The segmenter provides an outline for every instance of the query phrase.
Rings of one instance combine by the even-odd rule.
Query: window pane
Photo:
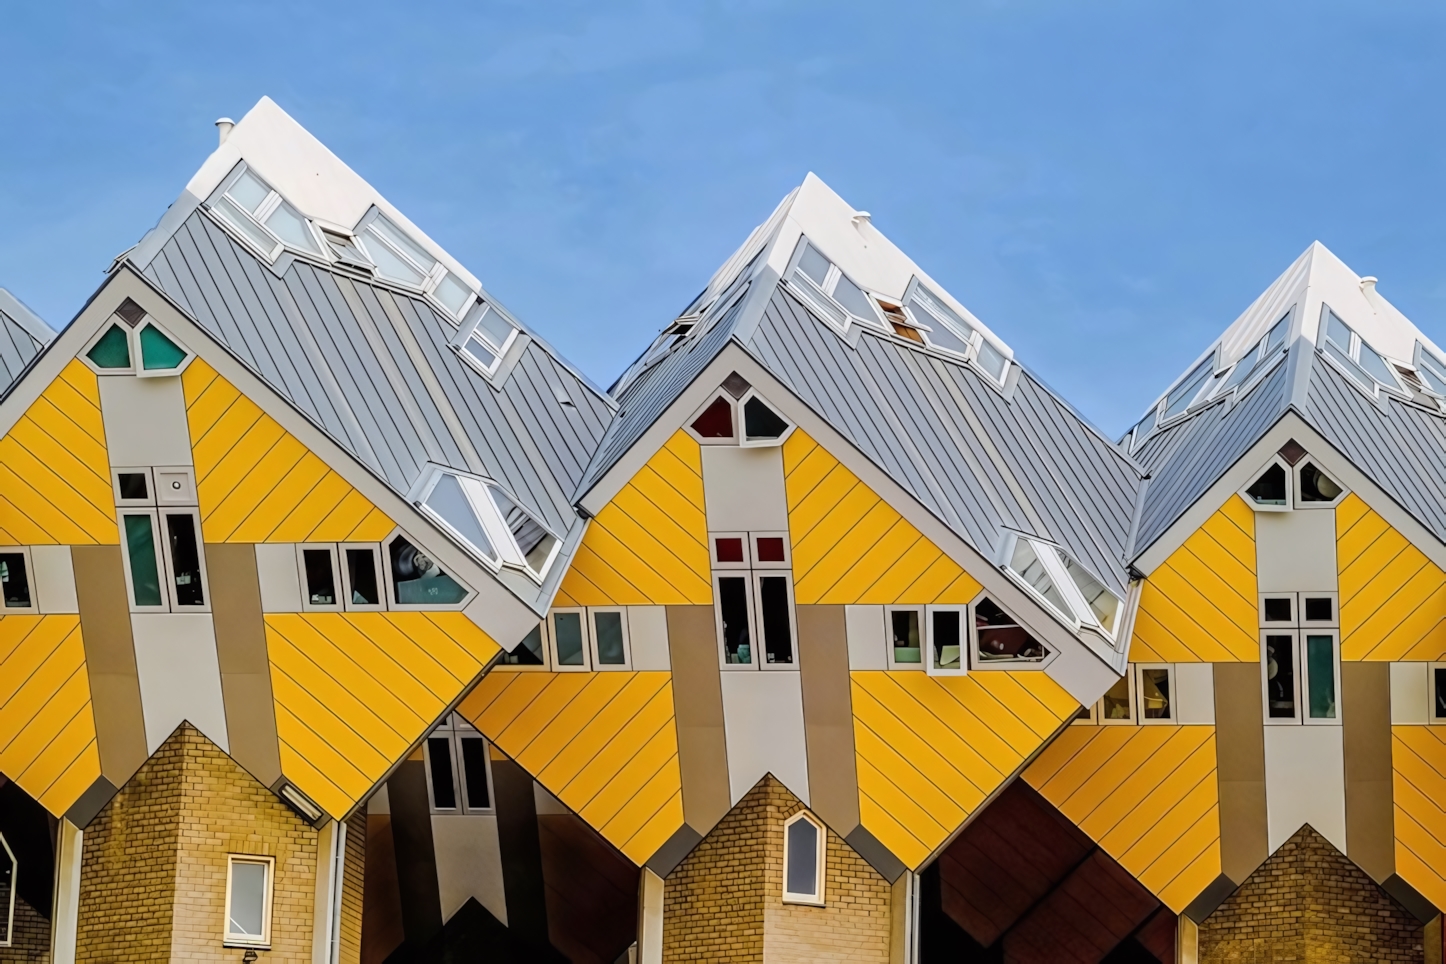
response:
[[[1256,369],[1260,360],[1260,347],[1258,343],[1238,361],[1231,372],[1217,391],[1218,394],[1235,387],[1246,381]]]
[[[743,546],[743,539],[739,537],[723,537],[715,539],[716,556],[719,563],[740,563],[744,561]]]
[[[8,608],[28,608],[32,605],[24,554],[19,553],[0,553],[0,596],[3,596],[4,606]]]
[[[198,545],[193,517],[188,513],[164,515],[174,573],[175,601],[178,606],[201,606],[205,604]]]
[[[1310,462],[1301,468],[1301,496],[1303,502],[1331,502],[1341,494],[1342,489]]]
[[[270,193],[270,189],[248,171],[243,173],[231,186],[226,193],[244,209],[249,213],[254,213]]]
[[[436,287],[432,293],[435,298],[455,315],[460,312],[472,291],[455,276],[449,272]]]
[[[515,329],[512,323],[488,305],[485,312],[474,330],[482,335],[497,351],[501,351],[506,345],[508,339]]]
[[[390,555],[395,601],[400,604],[429,604],[438,605],[458,603],[466,598],[466,590],[437,566],[434,561],[411,545],[406,539],[398,537],[390,544]]]
[[[1284,468],[1278,464],[1273,464],[1247,489],[1247,493],[1257,504],[1268,505],[1286,505],[1286,478]]]
[[[845,276],[839,276],[833,296],[849,313],[861,319],[877,325],[878,317],[866,293]]]
[[[578,613],[554,613],[552,617],[554,641],[559,665],[566,666],[585,666],[583,648],[582,615]]]
[[[378,217],[368,226],[368,230],[374,232],[389,241],[399,250],[423,269],[423,273],[430,272],[436,263],[435,259],[403,232],[384,218]]]
[[[1000,352],[987,340],[982,340],[976,358],[976,363],[997,381],[1002,380],[1007,363],[1006,357]]]
[[[538,624],[527,635],[519,645],[510,653],[504,652],[501,662],[505,665],[544,665],[542,635],[542,625]]]
[[[1213,362],[1206,360],[1187,376],[1185,380],[1167,396],[1165,409],[1162,417],[1166,419],[1184,412],[1195,397],[1202,383],[1210,376]]]
[[[377,235],[375,223],[368,228],[368,236],[363,239],[366,251],[375,265],[379,276],[413,286],[420,286],[425,276],[385,244]]]
[[[1284,343],[1288,330],[1290,317],[1288,313],[1283,317],[1270,329],[1264,340],[1264,346],[1260,360],[1268,360],[1269,356]]]
[[[895,610],[890,613],[891,643],[894,663],[916,664],[921,663],[920,612],[913,610]]]
[[[1268,622],[1274,622],[1289,623],[1293,621],[1292,610],[1292,597],[1267,597],[1264,602],[1264,619]]]
[[[1419,373],[1429,389],[1439,395],[1446,396],[1446,367],[1437,362],[1433,357],[1422,352],[1419,359]]]
[[[782,576],[764,576],[759,578],[762,631],[765,645],[766,661],[770,664],[791,664],[793,660],[790,611],[788,593],[787,578]]]
[[[268,255],[278,246],[276,240],[245,213],[227,198],[223,196],[213,209],[217,213],[240,232],[262,252]]]
[[[966,341],[972,336],[974,329],[963,318],[926,288],[917,287],[910,304],[917,302],[929,311],[934,317],[920,316],[916,319],[936,330],[940,327],[934,318],[943,318],[951,325],[954,331],[962,333]]]
[[[347,549],[345,555],[351,594],[351,603],[357,605],[380,605],[380,598],[374,553],[368,549]]]
[[[797,265],[798,270],[822,287],[831,263],[818,251],[810,245],[806,247]]]
[[[961,613],[957,611],[938,611],[933,614],[931,630],[931,643],[935,669],[956,670],[961,667],[961,630],[962,626]]]
[[[125,515],[124,520],[134,599],[137,606],[159,606],[163,604],[156,553],[155,533],[150,515]]]
[[[429,737],[427,741],[428,759],[433,796],[434,809],[445,810],[457,809],[456,791],[451,760],[451,739],[447,737]]]
[[[1131,718],[1131,712],[1128,677],[1122,677],[1114,683],[1102,698],[1102,715],[1104,719],[1113,720],[1127,720]]]
[[[1120,600],[1108,590],[1087,570],[1062,551],[1056,550],[1061,563],[1086,601],[1095,617],[1106,632],[1113,633],[1116,619],[1121,606]]]
[[[720,577],[718,581],[720,613],[723,627],[724,660],[729,664],[751,664],[752,658],[748,608],[748,581],[746,577]]]
[[[916,308],[915,311],[924,316],[920,320],[931,325],[931,330],[923,334],[930,345],[963,355],[967,353],[970,344],[966,338],[962,338],[947,324],[933,319],[923,313],[922,309]]]
[[[1026,539],[1018,538],[1012,556],[1010,567],[1029,585],[1064,615],[1071,616],[1072,610],[1052,582],[1043,564],[1037,555],[1032,543]]]
[[[485,740],[478,737],[463,737],[460,741],[462,749],[462,759],[467,807],[472,810],[485,809],[490,807],[490,798],[487,780],[486,761],[487,753]]]
[[[1333,617],[1333,600],[1329,597],[1309,597],[1304,600],[1304,619],[1311,621],[1330,621]]]
[[[719,397],[712,402],[692,424],[692,428],[703,438],[732,438],[734,434],[732,407],[725,399]]]
[[[1167,720],[1172,718],[1169,670],[1159,668],[1146,668],[1141,671],[1140,680],[1141,691],[1140,695],[1143,718],[1148,719],[1163,719]]]
[[[1309,685],[1308,703],[1310,719],[1334,719],[1336,715],[1334,640],[1331,635],[1307,635],[1306,641],[1307,677]]]
[[[287,204],[281,203],[266,221],[266,226],[289,246],[315,254],[321,254],[317,243],[306,221]]]
[[[147,476],[143,473],[118,473],[120,498],[126,500],[144,500],[148,498]]]
[[[1377,381],[1384,385],[1398,387],[1398,382],[1391,367],[1384,358],[1363,342],[1360,347],[1359,360],[1361,366]]]
[[[485,345],[475,334],[469,339],[462,348],[473,358],[489,373],[498,360],[498,355]]]
[[[335,577],[332,564],[332,556],[330,550],[316,549],[303,549],[303,560],[307,584],[308,604],[314,606],[331,606],[336,604]]]
[[[1048,650],[1034,638],[1007,613],[986,597],[974,606],[974,618],[979,658],[983,661],[1016,660],[1039,661],[1048,656]]]
[[[757,561],[762,562],[785,562],[784,541],[782,537],[761,537],[756,540],[757,552]]]
[[[185,360],[186,352],[152,325],[147,324],[139,333],[140,350],[142,358],[142,366],[143,370],[158,371],[175,369]]]
[[[621,612],[599,612],[594,614],[594,626],[598,660],[601,665],[624,665],[625,655]]]
[[[540,573],[548,561],[557,539],[521,507],[515,504],[504,492],[493,486],[488,486],[492,498],[510,532],[522,556],[534,571]]]
[[[1326,338],[1333,342],[1344,352],[1349,352],[1351,330],[1333,313],[1328,313],[1326,324]]]
[[[750,440],[763,439],[778,439],[788,429],[789,424],[760,399],[754,396],[744,404],[744,437]]]
[[[788,869],[785,890],[791,894],[814,897],[818,894],[818,866],[819,829],[806,819],[798,819],[787,827],[787,859]]]
[[[104,369],[127,369],[131,367],[129,340],[127,333],[118,325],[112,325],[100,339],[99,338],[86,355],[97,367]]]
[[[497,553],[484,531],[457,477],[449,474],[442,474],[424,503],[486,558],[495,562],[497,558]]]
[[[1293,637],[1285,635],[1268,635],[1266,641],[1267,703],[1270,718],[1293,718],[1296,714],[1295,673]]]
[[[1432,669],[1433,683],[1433,717],[1438,720],[1446,719],[1446,668],[1438,667]]]
[[[262,863],[235,861],[231,865],[230,907],[228,911],[228,934],[259,939],[263,937],[267,865]]]

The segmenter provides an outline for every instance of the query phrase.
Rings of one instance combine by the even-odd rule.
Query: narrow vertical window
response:
[[[784,882],[784,902],[823,904],[823,891],[825,836],[822,826],[806,813],[799,813],[785,823]]]
[[[962,639],[962,613],[957,610],[941,610],[932,613],[930,640],[933,657],[933,668],[941,670],[957,670],[961,668]]]
[[[553,634],[558,666],[585,667],[584,644],[582,614],[577,612],[555,612],[553,616]]]
[[[335,574],[331,549],[303,549],[303,563],[305,572],[307,597],[310,607],[335,606],[337,601]]]
[[[918,610],[896,610],[889,612],[892,656],[894,664],[920,664],[922,660],[920,614]]]
[[[469,811],[490,809],[490,796],[487,772],[487,750],[485,740],[479,737],[462,737],[460,741],[466,799],[466,804]]]
[[[9,947],[13,942],[14,913],[15,905],[15,886],[18,868],[18,863],[3,834],[0,834],[0,947]]]
[[[1308,685],[1307,701],[1309,717],[1313,719],[1336,719],[1335,639],[1329,634],[1322,635],[1308,634],[1306,638],[1306,665]]]
[[[1432,672],[1432,692],[1433,718],[1438,721],[1446,721],[1446,667],[1433,667]]]
[[[156,607],[164,605],[159,574],[153,518],[150,514],[125,514],[123,518],[134,605],[141,607]]]
[[[727,664],[746,665],[753,663],[748,600],[748,580],[746,576],[721,576],[717,581],[725,660]]]
[[[1169,669],[1161,667],[1145,667],[1140,669],[1139,690],[1140,694],[1140,708],[1142,720],[1157,720],[1168,721],[1173,719],[1172,704],[1172,689]]]
[[[270,858],[229,855],[226,906],[227,915],[224,942],[228,946],[266,947],[270,945],[271,903],[273,884],[274,860]]]
[[[788,580],[786,576],[759,576],[759,588],[761,623],[766,662],[776,665],[793,663],[793,652]]]
[[[28,578],[25,555],[21,553],[0,553],[0,596],[3,596],[3,604],[5,608],[19,608],[28,609],[32,607],[32,598]]]
[[[366,549],[349,548],[344,551],[351,597],[350,602],[354,605],[376,606],[382,603],[378,584],[376,558],[372,550]]]
[[[432,736],[427,739],[427,759],[432,795],[432,804],[434,810],[457,810],[456,788],[451,753],[451,739],[446,736]]]
[[[1266,696],[1269,719],[1290,719],[1297,717],[1296,696],[1296,673],[1293,635],[1267,634],[1265,650]]]
[[[205,605],[201,562],[194,517],[190,513],[174,514],[163,514],[166,525],[176,605],[183,607],[198,607]]]
[[[1128,721],[1132,719],[1130,678],[1128,674],[1116,681],[1101,699],[1101,721]]]
[[[614,665],[621,666],[626,664],[626,655],[622,620],[623,616],[622,612],[605,611],[593,613],[597,660],[599,665]]]

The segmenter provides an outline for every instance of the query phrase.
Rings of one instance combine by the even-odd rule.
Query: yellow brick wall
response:
[[[50,923],[27,903],[17,897],[15,904],[15,912],[10,947],[0,947],[0,964],[47,964],[50,960]]]
[[[233,962],[242,951],[222,947],[227,860],[229,852],[276,857],[271,950],[263,956],[269,964],[311,961],[318,834],[193,727],[185,724],[166,741],[85,832],[77,961],[101,964],[166,960]]]
[[[890,885],[836,834],[827,832],[824,908],[782,903],[784,821],[805,806],[770,775],[753,788],[665,881],[663,962],[705,962],[727,964],[767,960],[771,964],[802,964],[821,961],[880,962],[889,961]]]

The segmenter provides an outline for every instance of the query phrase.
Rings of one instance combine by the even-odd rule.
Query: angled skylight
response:
[[[476,296],[470,287],[380,213],[376,213],[364,221],[357,238],[364,253],[374,265],[378,276],[401,285],[420,289],[456,318],[460,318]]]
[[[1360,384],[1374,395],[1377,384],[1400,391],[1402,387],[1390,364],[1332,311],[1324,305],[1318,347],[1338,363]]]
[[[1218,395],[1244,384],[1250,379],[1253,374],[1265,367],[1266,363],[1273,359],[1284,345],[1291,314],[1287,312],[1257,343],[1244,353],[1214,394]]]
[[[494,306],[481,301],[459,328],[457,335],[453,341],[453,346],[464,359],[489,376],[495,373],[501,360],[514,342],[518,334],[518,327]]]
[[[322,250],[310,223],[274,190],[251,171],[243,168],[211,205],[211,210],[221,217],[271,261],[287,247],[315,256],[322,256]]]
[[[1014,535],[1005,547],[1006,571],[1022,583],[1040,599],[1074,626],[1093,628],[1112,639],[1116,631],[1123,601],[1107,588],[1089,571],[1060,548],[1020,535]]]
[[[906,309],[912,322],[922,334],[924,342],[933,348],[963,357],[971,361],[997,382],[1002,382],[1007,368],[1007,358],[979,331],[922,284],[915,283],[907,294]]]
[[[883,328],[883,323],[876,308],[866,293],[825,256],[805,240],[789,277],[791,285],[803,295],[840,332],[846,331],[852,319],[877,329]]]
[[[1202,388],[1213,374],[1214,361],[1213,356],[1200,363],[1188,376],[1167,394],[1159,421],[1164,422],[1184,413],[1200,393]]]
[[[417,505],[462,541],[475,556],[494,568],[506,566],[521,570],[541,582],[560,548],[560,540],[495,484],[485,479],[437,468],[420,489]]]

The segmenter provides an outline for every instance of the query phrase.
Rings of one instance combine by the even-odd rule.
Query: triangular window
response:
[[[187,358],[187,352],[173,341],[154,324],[148,323],[139,331],[138,338],[142,372],[159,373],[172,373],[183,365]]]
[[[780,443],[790,430],[792,426],[756,395],[750,395],[743,404],[744,422],[744,445],[764,445]]]
[[[477,557],[492,567],[508,566],[524,571],[540,582],[556,555],[561,541],[497,485],[487,480],[438,468],[424,484],[418,504],[453,534]]]
[[[100,369],[111,370],[129,370],[132,364],[131,359],[129,333],[121,325],[112,324],[96,341],[85,356]]]
[[[1311,461],[1305,461],[1297,467],[1298,485],[1298,505],[1302,507],[1328,507],[1337,504],[1344,495],[1344,489]]]
[[[1244,489],[1243,494],[1255,509],[1280,511],[1288,509],[1290,502],[1287,469],[1281,461],[1275,460]]]
[[[466,600],[469,591],[447,574],[428,556],[403,536],[397,535],[389,542],[388,551],[393,584],[394,600],[396,605],[453,606]]]
[[[977,657],[981,664],[989,665],[1013,662],[1041,662],[1049,655],[1049,651],[1010,615],[988,598],[982,598],[973,605],[977,651]]]
[[[705,439],[731,439],[735,437],[733,406],[728,400],[720,396],[715,398],[691,424],[692,430]]]

